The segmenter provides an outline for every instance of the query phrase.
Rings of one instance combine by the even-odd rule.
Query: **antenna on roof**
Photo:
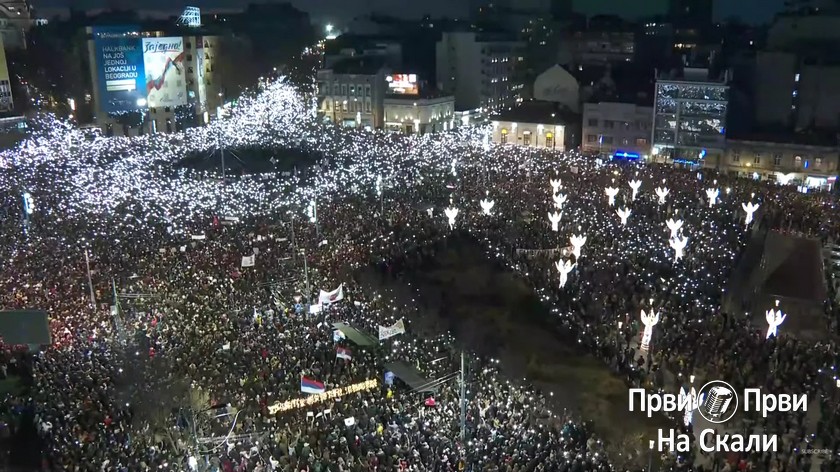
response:
[[[201,15],[199,7],[195,7],[187,6],[179,18],[177,24],[186,26],[191,27],[201,27]]]

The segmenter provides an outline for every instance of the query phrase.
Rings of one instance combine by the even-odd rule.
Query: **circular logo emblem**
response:
[[[718,424],[723,423],[731,419],[738,410],[739,402],[738,396],[734,388],[729,384],[723,381],[715,380],[707,383],[702,387],[698,393],[697,402],[697,410],[703,418],[712,423]]]

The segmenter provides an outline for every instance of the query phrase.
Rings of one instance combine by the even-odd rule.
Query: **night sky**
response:
[[[418,17],[428,13],[434,16],[466,16],[469,0],[288,0],[295,6],[309,12],[315,21],[339,20],[374,11],[407,18]],[[668,0],[575,0],[577,9],[587,14],[612,13],[632,18],[664,12]],[[715,0],[716,18],[721,20],[731,16],[739,16],[749,23],[763,22],[772,18],[773,14],[781,8],[784,0]],[[250,0],[117,0],[116,3],[126,7],[148,10],[160,10],[171,11],[187,5],[199,6],[203,9],[222,8],[236,8],[247,4]],[[107,4],[106,0],[35,0],[36,7],[40,8],[45,14],[53,13],[56,7],[66,7],[72,3],[79,9],[93,9],[102,8]]]

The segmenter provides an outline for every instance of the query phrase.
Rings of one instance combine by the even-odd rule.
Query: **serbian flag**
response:
[[[344,359],[350,361],[352,356],[350,349],[341,347],[337,347],[336,353],[336,357]]]
[[[430,397],[424,400],[424,405],[427,407],[434,407],[436,406],[436,402],[434,398],[435,397],[430,396]]]
[[[328,292],[321,290],[319,294],[319,303],[323,305],[328,305],[334,303],[343,299],[343,283],[338,288],[330,292]]]
[[[305,393],[314,394],[318,394],[326,392],[324,384],[315,380],[302,376],[301,379],[301,392]]]

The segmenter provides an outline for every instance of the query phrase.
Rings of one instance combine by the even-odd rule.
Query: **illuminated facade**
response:
[[[177,131],[186,126],[199,125],[207,122],[219,114],[224,102],[223,89],[214,67],[221,38],[217,36],[187,35],[173,37],[183,40],[183,67],[178,69],[178,86],[183,88],[186,98],[186,106],[139,106],[135,111],[139,112],[140,120],[129,120],[126,113],[109,113],[104,106],[103,88],[100,82],[101,77],[96,45],[92,27],[87,28],[90,75],[92,79],[95,125],[108,135],[126,136],[153,133],[167,133]],[[164,38],[169,37],[165,32],[159,31],[137,32],[137,38]]]
[[[454,129],[455,121],[454,96],[420,97],[389,95],[384,100],[384,109],[385,129],[410,134],[423,134]]]
[[[384,99],[387,92],[386,70],[381,61],[377,60],[352,58],[336,63],[333,68],[320,70],[317,74],[318,86],[319,113],[323,118],[341,126],[354,128],[381,129],[384,124]]]
[[[766,140],[740,140],[729,139],[727,143],[726,153],[720,166],[720,170],[743,177],[808,187],[827,189],[834,186],[840,162],[840,147],[833,145],[818,145],[774,142]]]
[[[651,152],[657,162],[677,163],[692,166],[714,165],[720,158],[725,148],[726,113],[728,108],[729,88],[725,80],[709,80],[707,69],[699,69],[686,68],[682,77],[678,79],[662,78],[657,79],[651,138],[653,148]]]
[[[565,139],[565,128],[562,124],[548,123],[539,123],[506,121],[500,120],[492,120],[492,141],[501,144],[511,144],[523,146],[564,151],[565,147],[564,143]]]

